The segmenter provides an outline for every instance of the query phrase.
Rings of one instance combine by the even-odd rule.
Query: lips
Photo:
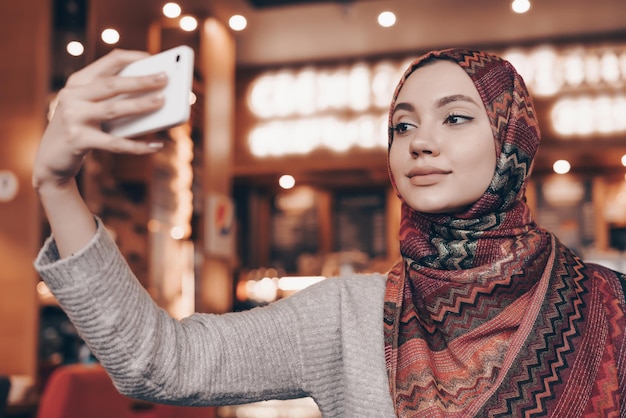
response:
[[[406,174],[411,184],[415,186],[428,186],[433,185],[439,182],[445,178],[451,171],[437,168],[437,167],[426,166],[424,167],[414,167]]]
[[[414,167],[408,172],[407,177],[411,178],[416,177],[434,175],[441,175],[448,174],[452,173],[448,170],[439,169],[438,167],[425,166],[423,167]]]

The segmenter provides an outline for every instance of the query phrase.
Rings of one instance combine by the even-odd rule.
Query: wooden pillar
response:
[[[47,97],[49,85],[51,9],[49,0],[34,0],[26,2],[17,0],[3,0],[0,16],[0,38],[5,40],[1,45],[0,78],[2,82],[2,93],[0,97],[0,131],[2,135],[0,149],[0,267],[0,374],[28,375],[35,378],[37,363],[37,333],[39,308],[36,293],[37,276],[32,264],[41,243],[42,220],[37,198],[31,186],[31,176],[33,159],[46,122]]]
[[[247,214],[250,226],[248,234],[245,238],[244,247],[249,257],[247,261],[247,265],[256,267],[269,266],[270,260],[271,234],[272,201],[271,197],[267,194],[254,190],[249,195],[247,202],[248,207]]]
[[[203,119],[204,155],[202,178],[202,190],[205,202],[211,197],[232,199],[232,185],[234,130],[235,84],[235,69],[236,61],[234,40],[227,27],[214,18],[210,17],[201,22],[200,33],[199,60],[205,98]],[[211,230],[215,225],[207,203],[205,203],[204,217],[204,228],[205,234],[201,274],[197,281],[199,285],[199,293],[197,303],[198,310],[205,312],[226,312],[232,309],[233,299],[233,265],[235,254],[228,256],[215,254],[207,243]]]
[[[392,188],[388,188],[386,198],[387,203],[386,206],[386,212],[387,258],[390,262],[394,262],[400,257],[399,238],[399,233],[401,218],[401,201],[397,196]]]
[[[592,198],[594,213],[595,248],[599,251],[608,251],[610,247],[609,242],[609,226],[604,217],[604,213],[606,208],[607,190],[605,178],[599,177],[594,177],[592,185]]]
[[[324,255],[331,253],[333,250],[333,243],[335,239],[333,224],[334,221],[333,216],[333,198],[327,190],[316,190],[316,196],[317,202],[319,229],[320,227],[319,236],[319,254]]]

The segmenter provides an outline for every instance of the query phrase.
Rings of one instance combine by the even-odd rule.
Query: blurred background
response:
[[[104,220],[136,274],[160,306],[179,318],[196,311],[217,313],[247,309],[272,302],[332,275],[386,270],[398,256],[399,203],[389,186],[386,165],[386,111],[396,82],[408,62],[427,50],[454,46],[485,49],[507,57],[523,75],[535,99],[543,136],[527,195],[535,219],[584,258],[626,272],[626,15],[623,0],[514,0],[328,0],[180,0],[175,3],[151,0],[3,0],[0,7],[1,46],[0,151],[0,375],[9,377],[8,417],[54,416],[42,410],[51,374],[64,366],[95,362],[31,265],[49,231],[29,181],[37,143],[54,108],[55,96],[70,74],[116,48],[149,50],[152,54],[184,43],[194,48],[196,57],[191,119],[186,125],[152,135],[168,140],[163,152],[147,158],[92,153],[78,181],[90,208]],[[317,417],[313,402],[305,399],[288,403],[274,402],[201,411],[203,416],[276,417]],[[192,416],[190,411],[161,411],[152,405],[130,403],[131,412],[143,416]]]

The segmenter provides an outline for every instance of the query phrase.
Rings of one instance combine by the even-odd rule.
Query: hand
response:
[[[133,61],[147,57],[147,53],[136,51],[115,50],[105,56],[70,76],[65,87],[58,93],[58,102],[53,117],[44,133],[35,159],[33,173],[33,186],[38,190],[47,185],[57,187],[66,184],[76,176],[88,152],[93,149],[106,150],[117,153],[144,154],[153,153],[162,147],[162,142],[150,142],[115,137],[102,130],[102,123],[116,118],[149,112],[157,109],[164,104],[160,91],[167,83],[166,75],[161,74],[139,77],[124,77],[116,75],[120,70]],[[130,94],[139,92],[150,93],[141,97],[117,98],[121,94]]]

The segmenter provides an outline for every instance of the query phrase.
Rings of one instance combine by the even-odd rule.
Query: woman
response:
[[[454,49],[428,53],[413,63],[401,79],[391,104],[389,132],[389,169],[391,181],[403,204],[400,237],[402,259],[385,275],[366,275],[327,280],[264,308],[221,316],[197,314],[178,323],[158,309],[131,273],[114,244],[83,204],[73,179],[86,152],[93,148],[140,154],[158,151],[159,143],[146,144],[108,136],[98,128],[105,119],[157,108],[161,103],[157,93],[150,99],[131,99],[116,105],[107,100],[120,93],[158,89],[166,82],[157,76],[123,80],[114,74],[139,55],[118,50],[73,75],[61,95],[59,110],[44,135],[35,165],[34,182],[53,230],[35,265],[120,390],[127,395],[157,401],[198,405],[239,403],[264,399],[313,396],[324,417],[548,416],[561,417],[625,415],[623,363],[626,359],[623,275],[595,265],[586,264],[533,221],[523,193],[540,138],[532,102],[521,78],[508,62],[487,53]]]

